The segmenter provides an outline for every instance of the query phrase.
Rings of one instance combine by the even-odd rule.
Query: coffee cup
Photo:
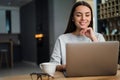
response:
[[[54,76],[54,74],[56,70],[56,64],[55,63],[45,62],[40,64],[40,69],[41,67],[42,72],[49,74],[50,76]]]

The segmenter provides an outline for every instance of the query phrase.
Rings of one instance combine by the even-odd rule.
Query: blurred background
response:
[[[33,65],[38,67],[40,63],[49,61],[49,60],[55,41],[60,34],[64,33],[68,20],[72,6],[75,2],[80,0],[0,0],[0,50],[5,53],[6,57],[0,54],[0,62],[1,68],[0,70],[8,70],[16,68],[16,64],[19,64],[19,66],[25,66],[26,64]],[[94,26],[93,27],[95,31],[102,33],[107,41],[120,41],[120,0],[83,0],[89,2],[92,7],[94,15],[93,18],[94,22]]]

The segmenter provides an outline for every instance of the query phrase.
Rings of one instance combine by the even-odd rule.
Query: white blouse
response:
[[[66,64],[66,43],[70,43],[73,42],[71,43],[78,42],[92,42],[91,39],[87,38],[89,37],[83,36],[78,36],[74,35],[71,33],[66,33],[68,34],[63,34],[58,37],[57,39],[54,47],[53,52],[50,58],[50,62],[53,62],[59,65],[62,64]],[[95,33],[96,36],[99,42],[104,42],[105,40],[102,34],[98,33]]]

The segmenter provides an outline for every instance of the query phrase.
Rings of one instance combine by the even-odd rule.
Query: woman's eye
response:
[[[84,15],[86,15],[86,17],[88,17],[92,14],[88,13]]]
[[[91,15],[86,15],[86,17],[89,17]]]
[[[75,16],[80,17],[82,15],[77,15]]]

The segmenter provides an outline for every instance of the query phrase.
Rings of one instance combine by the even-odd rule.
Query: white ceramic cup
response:
[[[41,70],[45,73],[47,73],[52,76],[54,76],[54,74],[56,70],[56,64],[55,63],[45,62],[43,63],[41,63],[40,66]]]

